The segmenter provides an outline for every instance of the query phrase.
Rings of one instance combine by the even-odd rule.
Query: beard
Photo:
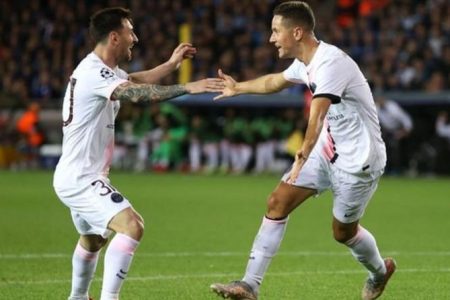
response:
[[[132,53],[130,49],[128,48],[125,49],[127,50],[123,50],[120,54],[118,58],[118,62],[119,64],[124,63],[126,63],[132,60]]]

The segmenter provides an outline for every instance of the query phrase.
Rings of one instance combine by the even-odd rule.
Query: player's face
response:
[[[133,30],[133,26],[132,25],[128,19],[124,19],[122,23],[123,23],[123,28],[119,31],[120,41],[119,47],[120,49],[120,61],[127,61],[131,60],[132,56],[131,48],[132,49],[134,45],[134,44],[138,42],[138,39]]]
[[[292,28],[286,27],[283,21],[283,16],[275,15],[272,20],[272,33],[270,37],[270,42],[273,43],[278,50],[279,58],[295,58],[295,53],[296,41],[294,37]]]

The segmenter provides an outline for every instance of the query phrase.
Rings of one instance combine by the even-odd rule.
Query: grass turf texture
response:
[[[122,299],[197,299],[219,299],[209,291],[209,284],[242,278],[251,245],[265,210],[265,199],[278,182],[278,176],[202,176],[171,174],[165,175],[112,173],[112,182],[133,204],[146,220],[146,232],[122,291]],[[51,186],[52,174],[47,172],[26,172],[12,173],[2,171],[0,175],[0,299],[66,299],[70,289],[71,257],[77,238],[69,212],[55,196]],[[415,179],[383,178],[362,222],[376,237],[383,256],[392,255],[397,260],[398,269],[382,299],[450,299],[449,183],[448,179]],[[261,290],[260,299],[276,300],[299,299],[359,299],[366,273],[344,247],[333,241],[331,231],[331,194],[327,192],[319,198],[307,201],[292,214],[284,241],[267,274]],[[92,297],[99,299],[103,262],[101,258],[91,290]]]

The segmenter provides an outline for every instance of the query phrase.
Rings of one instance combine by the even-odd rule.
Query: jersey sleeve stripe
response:
[[[323,94],[317,94],[312,97],[314,98],[323,97],[327,98],[331,100],[332,104],[336,104],[341,102],[341,97],[331,94],[325,93],[321,93]]]

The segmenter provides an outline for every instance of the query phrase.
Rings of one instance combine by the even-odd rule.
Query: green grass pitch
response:
[[[211,283],[239,279],[243,274],[251,245],[264,213],[266,197],[279,181],[279,176],[218,176],[131,174],[112,172],[112,183],[129,199],[146,220],[146,233],[136,255],[128,278],[122,290],[122,299],[141,299],[150,300],[219,299],[208,290]],[[2,171],[0,175],[0,299],[66,299],[70,288],[71,257],[77,238],[68,210],[56,197],[51,186],[52,174],[48,172],[21,172],[13,173]],[[397,260],[398,270],[383,296],[385,300],[450,299],[450,182],[449,178],[435,179],[415,179],[383,178],[362,222],[376,237],[383,256],[393,256]],[[293,213],[279,253],[272,262],[261,289],[260,300],[281,300],[360,299],[360,293],[366,274],[345,248],[333,241],[331,230],[331,196],[329,192],[316,199],[310,199]],[[99,299],[103,263],[101,259],[90,291],[94,299]]]

